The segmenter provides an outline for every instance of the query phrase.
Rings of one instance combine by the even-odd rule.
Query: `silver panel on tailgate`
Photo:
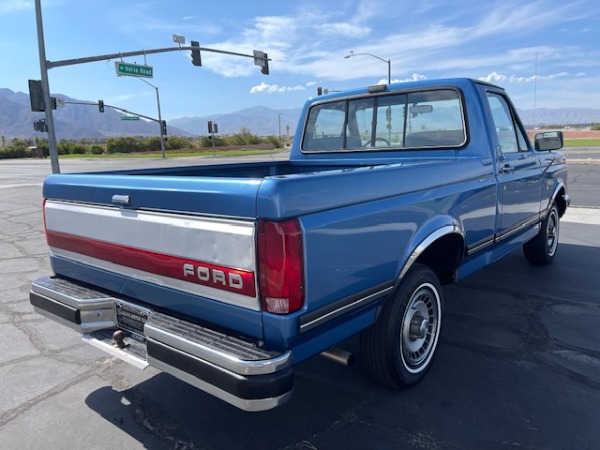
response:
[[[137,279],[254,310],[260,310],[257,291],[254,223],[246,221],[181,215],[158,212],[142,211],[48,200],[45,204],[45,219],[48,242],[53,254]]]

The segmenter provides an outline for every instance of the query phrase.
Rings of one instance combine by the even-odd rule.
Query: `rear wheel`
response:
[[[557,204],[553,203],[545,219],[542,221],[540,230],[537,236],[523,245],[523,249],[525,256],[530,263],[534,265],[546,265],[551,263],[555,256],[558,247],[559,235],[559,214]]]
[[[387,300],[376,323],[370,328],[364,331],[361,337],[361,350],[369,372],[379,382],[390,387],[400,387],[415,384],[423,378],[431,366],[436,350],[441,328],[442,306],[441,286],[435,273],[425,265],[415,264],[404,277],[394,296]]]

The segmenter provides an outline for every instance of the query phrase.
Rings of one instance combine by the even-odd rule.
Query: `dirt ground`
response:
[[[591,130],[569,129],[560,129],[564,134],[564,139],[600,139],[600,130]],[[558,129],[544,129],[540,130],[526,130],[531,139],[536,134],[547,131],[555,131]]]

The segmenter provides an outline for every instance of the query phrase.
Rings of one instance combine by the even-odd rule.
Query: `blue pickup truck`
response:
[[[566,190],[567,170],[560,132],[541,133],[532,145],[511,101],[501,87],[470,79],[449,79],[375,86],[311,98],[304,107],[288,161],[50,175],[44,182],[44,221],[53,274],[33,282],[29,298],[36,311],[82,333],[85,341],[139,367],[154,366],[245,411],[271,410],[292,397],[294,366],[319,354],[348,363],[349,355],[335,346],[360,333],[362,361],[376,381],[398,388],[419,382],[430,368],[437,348],[443,316],[442,285],[459,280],[522,246],[526,258],[535,266],[551,263],[557,252],[560,219],[570,203]]]

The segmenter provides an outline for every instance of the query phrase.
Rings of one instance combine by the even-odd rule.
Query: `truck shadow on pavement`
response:
[[[85,403],[101,416],[135,438],[146,448],[209,449],[421,449],[425,448],[488,449],[516,446],[524,448],[592,448],[600,437],[597,425],[600,421],[600,350],[600,300],[598,286],[597,262],[600,258],[600,248],[561,244],[555,263],[545,267],[531,267],[519,251],[466,280],[445,288],[445,313],[441,341],[436,360],[424,382],[409,389],[395,390],[377,385],[367,376],[358,351],[358,338],[349,339],[341,348],[357,353],[357,363],[349,369],[317,357],[301,365],[295,373],[295,395],[289,403],[274,410],[258,413],[243,412],[164,373],[121,392],[107,386],[92,392]]]

